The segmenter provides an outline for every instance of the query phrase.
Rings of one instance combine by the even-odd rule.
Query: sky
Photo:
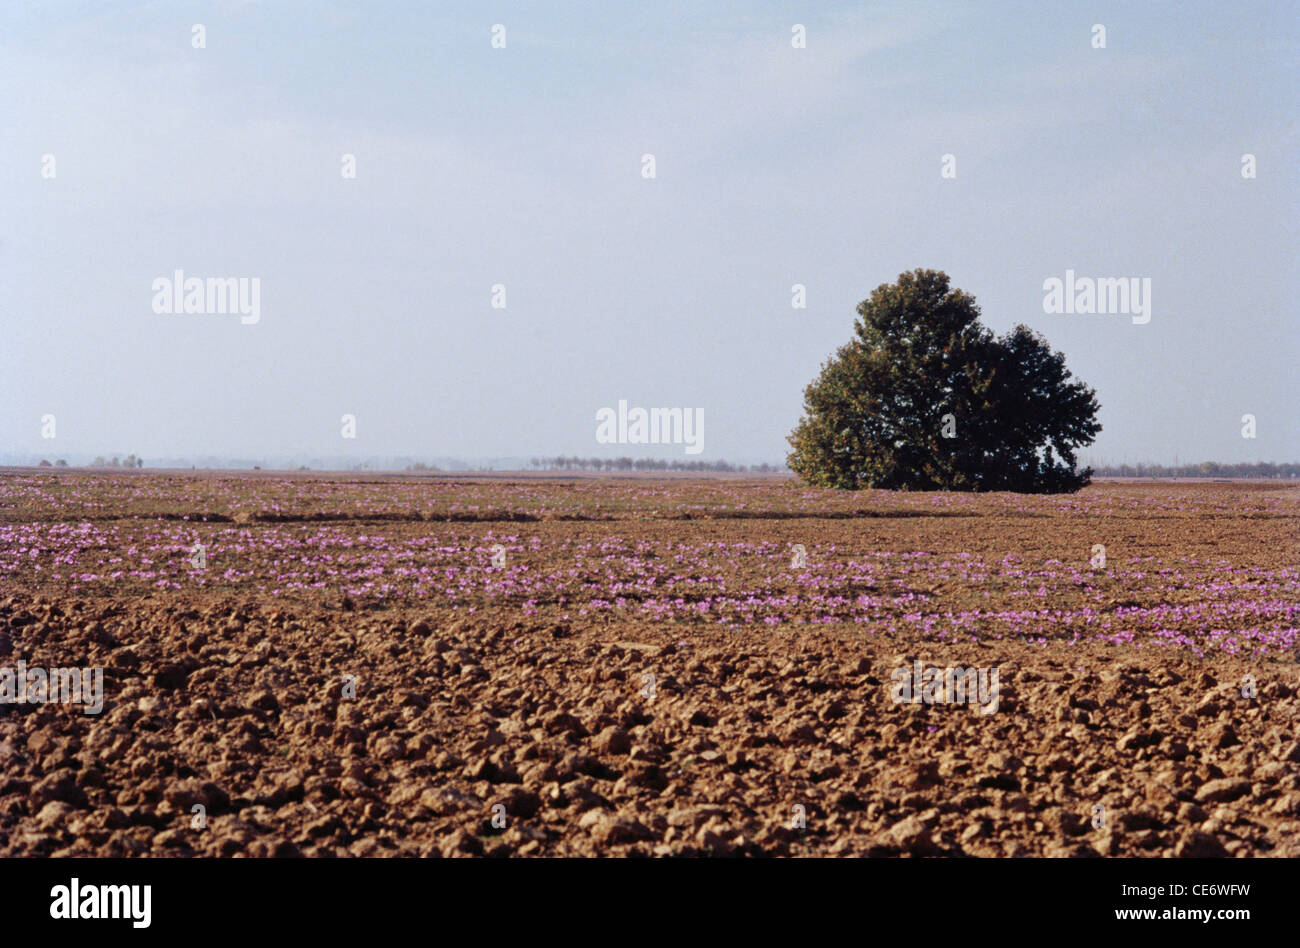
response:
[[[207,1],[202,3],[47,3],[0,6],[0,454],[487,457],[566,454],[779,463],[820,364],[852,335],[856,304],[907,269],[933,267],[978,299],[984,323],[1000,334],[1021,322],[1040,332],[1099,397],[1102,433],[1081,459],[1095,463],[1300,459],[1300,307],[1297,303],[1297,20],[1294,3],[1086,3],[315,3]],[[1076,276],[1150,279],[1151,317],[1044,312],[1044,281]],[[600,444],[596,413],[627,405],[684,408],[703,416],[703,446]],[[156,312],[155,279],[183,275],[258,280],[258,315]],[[794,284],[805,287],[806,307],[792,307]],[[1245,414],[1255,416],[1255,438],[1242,437]]]

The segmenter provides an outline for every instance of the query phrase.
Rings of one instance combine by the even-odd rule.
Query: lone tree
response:
[[[788,439],[793,449],[787,460],[791,469],[810,485],[837,488],[938,489],[1040,493],[1072,492],[1090,483],[1091,468],[1076,472],[1075,448],[1091,443],[1102,428],[1095,417],[1098,406],[1093,390],[1070,376],[1061,353],[1051,351],[1045,340],[1021,324],[999,339],[977,321],[980,313],[972,295],[950,288],[948,275],[939,271],[919,269],[901,275],[896,283],[881,285],[858,308],[855,337],[823,365],[820,375],[805,390],[804,416]]]

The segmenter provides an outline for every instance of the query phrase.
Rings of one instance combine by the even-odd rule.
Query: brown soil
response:
[[[731,584],[768,597],[771,621],[732,623],[648,616],[631,604],[605,609],[606,588],[528,607],[486,585],[459,602],[397,595],[379,601],[331,587],[272,595],[241,582],[155,591],[126,577],[72,591],[68,581],[14,568],[0,600],[0,665],[103,667],[104,712],[86,716],[76,705],[0,704],[0,855],[437,855],[1300,856],[1300,677],[1295,650],[1297,491],[1274,493],[1267,508],[1243,485],[1199,485],[1159,516],[1127,501],[1181,496],[1154,485],[1090,488],[1077,498],[1104,506],[1087,513],[1053,500],[990,501],[967,516],[817,516],[768,499],[771,484],[737,482],[748,516],[705,510],[683,521],[680,482],[661,482],[664,499],[646,515],[434,524],[362,517],[295,527],[384,537],[394,550],[427,536],[468,548],[502,543],[531,570],[576,568],[620,584],[616,562],[584,562],[577,552],[600,542],[640,543],[642,555],[671,560],[679,544],[746,543],[773,553],[771,569],[736,550],[691,574],[702,583],[720,569]],[[812,571],[873,553],[979,557],[991,564],[1014,552],[1030,567],[1083,559],[1097,541],[1109,546],[1113,574],[1077,601],[1053,586],[1048,607],[1097,605],[1111,638],[1089,637],[1044,617],[1032,633],[922,635],[918,623],[981,603],[992,612],[1022,610],[1043,576],[1011,581],[1021,569],[977,578],[890,561],[865,592],[882,597],[870,617],[834,613],[834,602],[785,604],[788,549],[804,544]],[[895,702],[892,676],[915,663],[999,670],[998,704],[990,714],[965,704]],[[1229,574],[1237,585],[1221,601],[1262,603],[1248,622],[1235,613],[1224,631],[1263,628],[1250,647],[1214,648],[1207,629],[1160,620],[1190,639],[1170,640],[1135,617],[1126,640],[1124,618],[1200,602]],[[30,502],[0,520],[33,528],[65,520],[55,508]],[[138,525],[163,523],[161,512],[122,525],[122,547],[93,554],[120,557]],[[213,558],[208,573],[264,562],[254,553]],[[238,520],[203,528],[272,531],[282,525]],[[1210,551],[1173,580],[1160,570]],[[178,490],[174,511],[193,499]]]

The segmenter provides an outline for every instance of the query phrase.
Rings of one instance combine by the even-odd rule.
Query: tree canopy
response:
[[[900,275],[896,283],[881,285],[858,306],[854,337],[834,354],[804,393],[804,415],[788,439],[793,449],[787,460],[791,469],[810,485],[836,488],[941,489],[1040,493],[1071,492],[1089,483],[1091,470],[1076,471],[1076,449],[1092,442],[1101,428],[1095,417],[1098,406],[1093,390],[1071,377],[1061,353],[1052,351],[1043,338],[1021,324],[998,339],[979,322],[980,311],[972,295],[950,287],[948,275],[940,271],[919,269]]]

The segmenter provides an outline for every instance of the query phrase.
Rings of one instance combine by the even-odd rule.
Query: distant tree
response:
[[[55,467],[67,467],[68,465],[67,461],[63,459],[58,459],[55,463]]]
[[[1101,428],[1095,417],[1098,406],[1093,391],[1070,376],[1061,353],[1053,353],[1043,339],[1021,325],[999,339],[979,323],[979,310],[972,295],[949,288],[949,277],[940,271],[918,269],[901,275],[896,283],[881,285],[858,307],[854,338],[825,363],[820,374],[805,390],[804,415],[790,437],[789,468],[811,485],[840,488],[999,490],[1041,493],[1074,491],[1088,483],[1091,470],[1076,471],[1075,448],[1091,443]]]
[[[41,459],[38,466],[43,467],[52,467],[51,462],[45,459]]]
[[[1293,478],[1300,474],[1300,463],[1246,462],[1231,464],[1207,461],[1196,464],[1186,464],[1169,467],[1164,465],[1144,464],[1101,465],[1096,472],[1098,476],[1115,477],[1170,478],[1187,477],[1262,478],[1275,478],[1280,477]]]

